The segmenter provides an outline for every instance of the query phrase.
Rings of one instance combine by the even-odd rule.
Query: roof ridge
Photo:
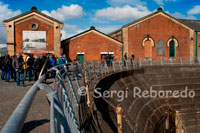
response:
[[[22,17],[31,13],[35,12],[53,21],[57,22],[61,24],[62,24],[64,23],[56,19],[41,12],[36,9],[32,9],[29,11],[25,12],[21,14],[11,18],[3,21],[4,22],[8,22],[16,19]]]

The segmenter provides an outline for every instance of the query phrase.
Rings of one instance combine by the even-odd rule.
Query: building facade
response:
[[[81,62],[85,61],[94,60],[101,60],[101,59],[103,56],[112,55],[114,56],[114,59],[121,59],[121,54],[122,44],[120,41],[116,40],[105,34],[95,29],[95,27],[91,27],[90,29],[72,37],[62,41],[63,52],[64,52],[69,60],[70,61],[72,61],[76,59],[76,55],[77,57],[78,55],[81,60]]]
[[[156,12],[123,26],[118,30],[111,33],[110,36],[123,42],[123,54],[127,53],[129,57],[133,54],[137,57],[142,57],[147,58],[156,57],[192,57],[200,55],[198,54],[200,43],[198,38],[200,29],[200,21],[188,20],[182,20],[176,19],[164,12],[159,8]]]
[[[29,53],[34,54],[53,53],[59,56],[62,51],[61,46],[61,30],[63,26],[63,23],[42,13],[38,11],[36,7],[32,7],[31,11],[29,11],[18,16],[3,21],[7,31],[7,46],[8,54],[13,55],[17,53]]]

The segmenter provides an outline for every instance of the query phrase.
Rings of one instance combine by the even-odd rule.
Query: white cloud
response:
[[[102,9],[96,11],[94,20],[98,21],[99,20],[105,19],[115,21],[122,21],[120,22],[124,21],[131,20],[129,19],[134,20],[140,18],[150,13],[151,13],[148,9],[148,8],[144,6],[140,6],[132,7],[128,5],[126,5],[122,7],[110,7]]]
[[[42,13],[43,13],[57,19],[61,21],[64,21],[70,19],[78,18],[82,17],[83,13],[83,8],[80,6],[76,4],[72,4],[69,6],[62,5],[62,7],[57,9],[58,10],[53,10],[49,12],[50,11],[43,10]]]
[[[74,30],[72,31],[78,30],[78,26],[77,25],[73,25],[67,24],[65,22],[63,29],[67,29]]]
[[[122,27],[120,26],[105,26],[107,27],[103,26],[105,27],[96,27],[96,29],[106,34],[110,33]]]
[[[20,14],[21,14],[21,11],[19,10],[14,11],[11,9],[9,9],[9,5],[7,4],[3,4],[5,3],[0,2],[0,43],[6,43],[6,30],[4,26],[3,25],[3,20],[5,20],[11,18]]]
[[[112,6],[118,6],[131,5],[146,5],[146,2],[144,2],[140,0],[107,0],[107,3],[111,5]]]
[[[191,15],[200,14],[200,5],[196,5],[198,6],[195,6],[187,12],[190,16]]]
[[[87,29],[82,30],[84,29],[80,29],[78,28],[75,30],[68,31],[66,27],[66,30],[65,27],[62,31],[61,29],[61,33],[62,35],[61,40],[63,40],[73,36],[82,32],[86,30]]]
[[[169,11],[166,11],[166,13],[167,13],[174,17],[178,19],[194,19],[192,20],[198,19],[194,16],[190,15],[184,15],[178,12],[172,13],[174,14],[169,13]]]
[[[159,5],[164,5],[165,2],[176,2],[178,0],[153,0]]]
[[[7,45],[5,44],[0,44],[0,49],[3,48],[7,47]]]

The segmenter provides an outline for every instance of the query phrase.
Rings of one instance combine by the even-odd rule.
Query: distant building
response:
[[[67,39],[62,41],[63,52],[64,52],[69,60],[72,61],[76,59],[76,56],[79,56],[80,62],[92,60],[101,60],[102,56],[107,57],[105,56],[110,55],[114,56],[114,59],[121,59],[121,55],[122,43],[119,41],[95,29],[96,28],[92,26],[90,29],[83,32]]]
[[[36,7],[32,7],[31,11],[22,14],[12,18],[3,21],[7,31],[7,46],[8,52],[11,56],[12,55],[19,52],[22,53],[31,53],[36,54],[49,53],[53,53],[57,55],[60,55],[62,51],[61,46],[61,30],[64,24],[61,22],[38,11]]]

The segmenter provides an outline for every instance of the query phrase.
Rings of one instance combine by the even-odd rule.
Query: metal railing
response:
[[[42,75],[39,79],[30,89],[21,101],[6,123],[1,132],[6,133],[20,132],[22,128],[29,109],[33,101],[36,94],[39,89],[44,89],[48,92],[47,97],[50,103],[50,129],[51,133],[58,132],[80,132],[83,130],[82,125],[87,118],[87,113],[80,115],[80,108],[84,108],[87,103],[88,105],[88,113],[90,109],[90,100],[89,91],[93,88],[89,88],[89,84],[93,81],[109,74],[127,70],[131,70],[142,66],[161,65],[159,66],[168,65],[200,65],[200,58],[190,57],[185,57],[169,58],[165,57],[159,58],[160,57],[150,58],[139,57],[134,59],[130,59],[119,60],[95,61],[90,61],[83,64],[79,64],[78,62],[74,62],[57,66],[52,68],[48,70],[46,74]],[[53,84],[49,84],[43,83],[46,77],[51,74],[54,75],[50,80],[54,79],[53,80]],[[86,95],[80,95],[80,92],[87,92]]]

